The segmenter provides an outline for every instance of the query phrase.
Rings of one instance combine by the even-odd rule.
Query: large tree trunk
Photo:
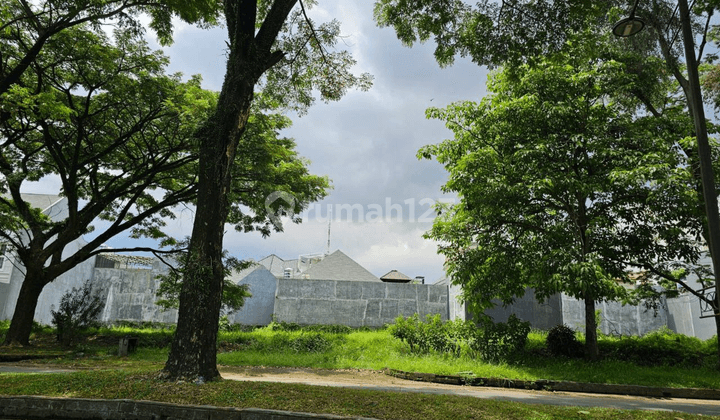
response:
[[[220,376],[216,366],[216,344],[224,277],[224,268],[222,259],[224,230],[228,212],[228,194],[231,183],[231,167],[236,155],[238,143],[248,121],[255,83],[262,72],[252,71],[252,61],[234,46],[230,53],[224,82],[215,113],[199,131],[197,135],[200,144],[197,206],[187,260],[184,266],[182,287],[179,299],[178,324],[164,372],[166,377],[173,380],[208,381],[216,379]]]
[[[599,356],[597,337],[597,327],[595,317],[595,302],[593,297],[585,297],[585,312],[586,324],[585,331],[585,340],[586,356],[588,359],[593,361],[598,360]]]
[[[230,83],[229,80],[244,80],[236,77],[236,67],[229,64],[225,83],[217,111],[199,134],[201,143],[197,206],[187,260],[184,265],[183,282],[179,299],[178,324],[167,363],[164,370],[170,379],[178,379],[207,381],[220,377],[216,365],[216,343],[224,277],[224,268],[222,259],[224,227],[228,212],[227,196],[230,185],[230,169],[236,154],[237,144],[246,124],[253,95],[254,80],[249,83]]]
[[[249,117],[255,85],[264,72],[279,62],[284,56],[281,51],[271,52],[273,43],[297,0],[275,0],[259,30],[256,30],[257,1],[245,0],[225,0],[224,9],[230,42],[230,49],[225,77],[215,113],[196,134],[200,144],[197,207],[179,299],[178,323],[168,359],[163,371],[165,378],[172,380],[207,381],[220,378],[216,365],[216,343],[224,277],[222,257],[224,228],[228,213],[228,195],[231,184],[231,169],[236,156],[238,143],[244,131]]]
[[[33,320],[39,297],[46,283],[41,272],[30,268],[26,270],[26,274],[20,290],[12,320],[4,342],[5,345],[28,345],[32,329]]]

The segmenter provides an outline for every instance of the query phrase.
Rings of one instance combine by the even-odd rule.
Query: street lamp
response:
[[[687,0],[678,0],[679,9],[682,28],[688,76],[689,92],[686,92],[689,107],[693,115],[695,132],[697,141],[704,201],[708,227],[708,244],[710,251],[715,279],[716,296],[720,296],[720,283],[717,278],[720,274],[720,217],[715,187],[715,182],[712,167],[711,151],[708,139],[706,121],[695,55],[695,48]],[[613,28],[613,32],[616,36],[627,37],[639,32],[644,27],[644,23],[633,15],[639,0],[636,1],[629,17],[618,22]],[[720,316],[720,309],[715,298],[712,305],[715,317]]]
[[[641,19],[635,16],[635,13],[639,0],[636,1],[630,13],[629,17],[623,19],[614,25],[613,30],[613,34],[619,37],[628,37],[636,34],[642,30],[645,26],[645,22]]]

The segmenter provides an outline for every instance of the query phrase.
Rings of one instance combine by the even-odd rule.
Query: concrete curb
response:
[[[67,420],[85,419],[102,420],[172,420],[176,419],[193,420],[375,420],[361,417],[344,417],[327,414],[315,414],[251,408],[240,409],[209,406],[181,405],[148,401],[84,399],[78,398],[57,398],[34,396],[0,396],[0,418],[19,418],[29,420],[44,420],[48,419]]]
[[[590,393],[626,395],[661,398],[676,398],[720,400],[720,390],[693,388],[675,388],[626,385],[602,384],[546,380],[528,381],[497,378],[486,378],[466,376],[446,375],[440,375],[412,372],[407,372],[387,368],[383,370],[385,374],[402,379],[425,382],[455,385],[496,387],[522,389]]]

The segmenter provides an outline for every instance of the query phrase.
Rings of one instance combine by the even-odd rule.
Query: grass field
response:
[[[166,383],[155,378],[166,358],[172,329],[142,328],[120,328],[89,330],[87,338],[73,349],[62,349],[55,343],[52,329],[37,327],[33,335],[33,348],[0,348],[0,353],[27,352],[63,354],[43,362],[66,366],[95,369],[62,375],[0,374],[0,395],[38,395],[98,398],[123,398],[222,406],[266,408],[390,419],[468,419],[472,418],[511,419],[563,419],[567,418],[618,419],[693,419],[701,416],[667,413],[543,406],[459,397],[376,392],[286,384],[223,381],[202,385]],[[218,363],[224,365],[293,366],[298,367],[380,369],[387,367],[401,370],[443,374],[472,373],[477,376],[516,379],[546,379],[659,386],[720,388],[720,376],[715,368],[717,362],[712,341],[687,340],[662,331],[649,339],[601,337],[605,360],[593,363],[580,359],[550,357],[544,349],[544,333],[532,331],[524,351],[505,363],[489,364],[464,355],[459,358],[440,353],[412,354],[406,344],[391,336],[387,330],[338,332],[305,330],[287,331],[267,327],[248,331],[225,331],[220,333]],[[140,337],[140,348],[127,358],[117,358],[117,339],[127,334]],[[663,353],[667,348],[679,350],[667,353],[683,362],[677,367],[657,356],[650,366],[632,360],[648,352]],[[8,325],[0,322],[0,337]]]

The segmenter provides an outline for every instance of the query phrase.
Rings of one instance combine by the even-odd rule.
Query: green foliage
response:
[[[171,342],[175,329],[174,325],[161,324],[149,325],[145,323],[139,323],[145,325],[133,325],[133,323],[129,323],[122,325],[117,325],[101,327],[94,332],[101,336],[105,336],[114,337],[118,339],[127,336],[138,337],[138,347],[145,348],[164,349],[168,347]],[[113,354],[116,354],[117,347],[113,347]],[[112,342],[117,343],[117,341]]]
[[[224,251],[224,262],[225,276],[223,288],[222,304],[225,311],[228,313],[239,310],[244,305],[245,299],[252,296],[249,291],[249,286],[244,284],[236,284],[232,282],[230,277],[234,271],[239,272],[249,267],[251,263],[247,261],[242,261],[228,255],[227,251]],[[160,285],[156,291],[157,305],[165,309],[178,308],[179,302],[179,295],[182,287],[184,260],[188,258],[188,253],[185,251],[179,251],[180,268],[171,267],[168,273],[156,276],[160,281]],[[187,241],[183,241],[176,244],[176,246],[181,247],[187,244]]]
[[[515,314],[511,314],[506,323],[494,323],[490,318],[483,318],[480,323],[480,328],[474,329],[475,335],[470,337],[469,344],[470,348],[480,356],[483,360],[495,363],[508,360],[513,356],[518,354],[524,350],[530,330],[530,323],[520,320]]]
[[[458,357],[462,355],[463,349],[467,349],[467,353],[486,361],[493,362],[498,362],[506,360],[523,350],[530,330],[530,323],[522,321],[513,314],[509,318],[507,323],[493,323],[491,319],[484,317],[478,325],[471,321],[464,321],[459,319],[445,322],[441,321],[440,315],[426,315],[425,322],[420,321],[417,313],[410,317],[398,317],[393,325],[388,326],[390,334],[408,344],[411,352],[418,354],[428,354],[432,352],[445,353]]]
[[[449,333],[450,335],[450,329],[448,324],[442,322],[440,315],[426,315],[426,322],[420,321],[418,313],[406,318],[401,315],[395,319],[395,323],[389,327],[390,334],[408,344],[411,352],[422,354],[426,354],[432,351],[441,352],[445,352],[450,346]]]
[[[640,337],[636,336],[612,338],[609,337],[599,342],[600,349],[604,356],[616,360],[627,361],[640,366],[670,366],[687,367],[706,366],[713,367],[716,363],[717,339],[713,338],[704,342],[697,338],[675,333],[666,327]]]
[[[419,158],[435,158],[448,170],[449,178],[442,191],[459,194],[460,204],[438,207],[441,213],[426,236],[443,244],[438,251],[445,256],[447,272],[455,284],[462,286],[463,297],[475,315],[480,313],[497,299],[507,305],[531,287],[540,301],[560,291],[586,302],[628,299],[628,292],[621,284],[634,282],[627,268],[635,267],[658,277],[669,276],[678,269],[678,262],[697,263],[703,251],[699,238],[703,230],[688,156],[676,147],[677,136],[658,125],[656,118],[636,111],[640,103],[627,97],[637,87],[638,79],[627,72],[624,64],[614,60],[595,59],[582,45],[567,52],[526,65],[505,68],[489,77],[489,94],[479,103],[459,102],[442,109],[430,108],[427,117],[444,120],[455,138],[422,148],[418,153]],[[593,335],[588,335],[589,356],[595,356]],[[586,320],[586,331],[595,331],[594,317]],[[601,49],[604,44],[602,39],[595,39]]]
[[[243,350],[265,352],[274,352],[298,354],[321,353],[329,351],[333,347],[343,340],[338,335],[313,331],[297,330],[295,331],[275,331],[269,335],[261,335],[244,333],[240,334],[234,338],[233,342],[240,345]]]
[[[57,334],[57,339],[63,346],[68,347],[77,342],[81,335],[81,330],[90,327],[95,327],[99,325],[98,318],[104,308],[105,300],[101,290],[93,290],[91,282],[87,279],[81,288],[74,288],[62,296],[57,311],[51,310],[52,322]]]
[[[0,320],[0,343],[4,342],[6,333],[9,328],[10,324],[10,320]]]
[[[574,357],[579,357],[583,355],[583,350],[581,345],[577,338],[574,330],[564,324],[559,324],[549,330],[546,339],[546,346],[551,355],[555,356]]]
[[[474,5],[463,0],[376,0],[374,14],[378,25],[382,27],[392,26],[402,43],[407,46],[432,39],[436,43],[435,58],[440,65],[451,65],[456,56],[470,56],[476,64],[494,66],[508,62],[515,63],[526,62],[537,56],[551,53],[562,49],[571,34],[581,31],[586,23],[604,18],[605,10],[595,2],[565,2],[548,0],[526,1],[515,1],[509,5],[504,2],[478,2]]]

